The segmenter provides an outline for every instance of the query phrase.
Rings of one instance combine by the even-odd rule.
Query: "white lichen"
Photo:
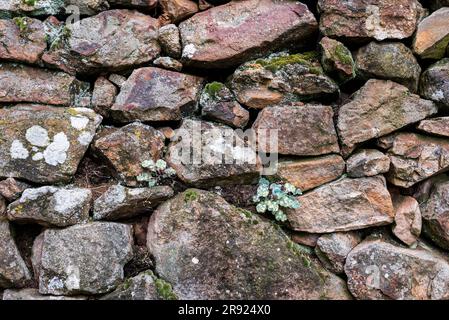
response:
[[[19,140],[14,140],[11,145],[10,150],[10,154],[12,159],[27,159],[29,155],[29,152]]]
[[[185,58],[191,59],[194,55],[197,50],[194,44],[189,44],[185,46],[183,51],[182,53],[182,57]]]
[[[25,189],[19,201],[20,203],[24,203],[29,201],[33,201],[43,196],[47,196],[49,194],[53,194],[58,190],[56,187],[48,186],[43,186],[45,187]]]
[[[43,153],[42,152],[38,152],[36,153],[32,156],[32,160],[35,161],[39,161],[43,159],[44,157]]]
[[[86,146],[90,144],[94,136],[93,134],[87,131],[82,131],[84,132],[81,132],[77,140],[81,145]]]
[[[34,125],[27,130],[25,136],[27,141],[34,146],[41,147],[47,147],[50,142],[50,141],[47,130],[40,126],[36,125]]]
[[[70,144],[65,133],[61,132],[54,136],[53,142],[45,149],[44,153],[44,158],[46,163],[53,166],[56,166],[65,162],[67,158],[67,152],[70,146]]]
[[[60,189],[54,194],[55,206],[54,208],[56,212],[66,215],[73,213],[76,209],[85,204],[89,201],[91,196],[91,192],[87,189],[81,189]]]
[[[74,116],[70,117],[71,126],[76,129],[80,131],[85,129],[87,126],[89,122],[89,118],[82,116]]]

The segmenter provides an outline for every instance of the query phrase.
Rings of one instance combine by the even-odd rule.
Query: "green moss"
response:
[[[335,48],[335,56],[341,63],[352,65],[354,62],[351,53],[344,45],[340,44],[338,44]]]
[[[28,24],[27,17],[15,17],[13,20],[16,25],[18,26],[20,33],[26,32],[28,29]]]
[[[163,280],[163,279],[158,278],[156,279],[155,280],[155,284],[158,296],[162,299],[165,300],[177,300],[177,296],[176,295],[173,291],[171,284]]]
[[[184,198],[185,202],[189,202],[197,200],[199,195],[198,194],[195,190],[189,189],[190,190],[186,190],[185,193]]]
[[[125,280],[123,284],[123,289],[126,290],[130,288],[132,284],[132,279],[129,278]]]
[[[255,63],[260,65],[266,69],[275,72],[284,67],[288,65],[297,64],[301,64],[307,66],[310,70],[311,73],[317,74],[321,74],[324,72],[318,62],[319,53],[315,51],[301,53],[300,54],[284,55],[263,59],[258,59]]]
[[[35,5],[37,1],[38,0],[22,0],[22,3],[29,6],[35,6]]]
[[[208,83],[205,87],[205,91],[208,95],[212,97],[216,97],[217,93],[224,87],[224,84],[219,82],[211,82],[213,83]]]

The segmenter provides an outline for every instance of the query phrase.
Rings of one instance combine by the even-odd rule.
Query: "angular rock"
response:
[[[55,296],[41,295],[38,289],[30,288],[18,290],[9,289],[4,291],[3,296],[3,300],[8,301],[18,301],[25,300],[29,301],[48,300],[87,300],[87,297],[75,297]]]
[[[449,137],[449,117],[437,117],[439,118],[435,118],[423,120],[418,124],[417,129],[430,134],[445,137]]]
[[[107,117],[109,114],[109,110],[113,105],[118,91],[115,85],[110,82],[109,80],[104,77],[99,77],[95,82],[94,88],[92,96],[92,105],[95,111],[104,117]]]
[[[96,129],[100,125],[102,118],[90,109],[84,108],[65,108],[40,105],[18,105],[14,107],[0,109],[0,177],[13,177],[39,183],[50,183],[67,182],[73,177],[81,160],[94,136]]]
[[[442,171],[446,170],[449,166],[449,139],[445,139],[434,137],[430,137],[406,132],[395,135],[392,146],[388,152],[391,162],[390,171],[387,176],[389,182],[397,186],[407,188]]]
[[[385,179],[381,176],[354,179],[346,178],[324,185],[297,198],[301,204],[300,208],[288,211],[288,218],[293,229],[297,231],[302,231],[312,233],[328,233],[340,231],[345,231],[361,229],[369,227],[385,225],[392,223],[394,215],[392,201],[385,184]]]
[[[379,151],[375,149],[363,149],[358,151],[346,160],[348,177],[355,177],[353,178],[368,176],[373,176],[384,173],[388,172],[390,167],[390,160],[388,156]]]
[[[159,57],[153,61],[153,65],[159,67],[170,70],[177,71],[181,71],[183,67],[182,63],[181,63],[177,60],[174,59],[170,57]]]
[[[88,189],[68,187],[61,187],[46,186],[34,189],[26,189],[23,193],[19,200],[12,203],[8,206],[8,220],[23,223],[37,223],[46,226],[66,227],[72,225],[87,222],[89,217],[90,203],[92,199],[92,192]]]
[[[354,232],[348,232],[346,233],[334,233],[322,235],[317,241],[317,244],[315,248],[315,252],[322,263],[326,268],[332,272],[339,274],[344,273],[344,267],[346,258],[350,251],[360,243],[361,239],[360,235]]]
[[[317,58],[318,58],[316,51],[302,54],[297,54],[289,55],[285,53],[281,53],[273,54],[266,58],[247,62],[238,68],[234,73],[231,80],[231,87],[238,101],[242,104],[249,107],[257,109],[261,109],[268,106],[301,101],[316,100],[328,100],[339,96],[339,90],[337,84],[331,79],[325,75]]]
[[[414,38],[413,49],[417,55],[424,59],[440,59],[444,57],[449,43],[449,7],[444,7],[434,12],[429,16],[423,19],[419,24]]]
[[[0,288],[21,287],[25,286],[31,279],[31,275],[12,237],[10,230],[9,222],[0,220]]]
[[[111,74],[108,78],[108,80],[114,84],[118,87],[120,88],[125,84],[127,79],[125,76],[117,74],[113,73],[115,74]]]
[[[179,29],[176,25],[172,24],[168,24],[160,28],[158,32],[158,39],[161,46],[163,52],[169,56],[177,59],[181,57],[182,52],[182,48]]]
[[[105,70],[109,72],[125,69],[151,61],[159,55],[160,49],[157,39],[157,31],[160,23],[154,18],[136,11],[124,10],[109,10],[92,17],[81,19],[78,24],[69,24],[63,27],[63,31],[60,37],[53,42],[50,50],[41,58],[48,64],[59,68],[71,74],[90,74]]]
[[[161,19],[165,22],[172,23],[177,23],[193,15],[199,11],[198,4],[193,1],[189,0],[159,0],[159,3],[162,9],[162,15]]]
[[[392,198],[395,215],[395,223],[392,230],[396,237],[406,244],[410,246],[414,244],[420,236],[422,223],[421,218],[421,214],[419,204],[413,197],[407,196],[403,196],[399,194],[392,194]]]
[[[152,127],[138,122],[119,128],[106,128],[104,131],[100,132],[93,145],[95,152],[107,161],[108,165],[113,168],[118,179],[131,186],[137,186],[137,176],[143,173],[144,169],[141,165],[143,161],[150,160],[156,161],[162,157],[162,150],[165,145],[164,141],[165,139],[161,133]]]
[[[0,47],[0,59],[32,64],[37,63],[47,47],[44,29],[42,22],[36,19],[24,17],[25,18],[5,19],[0,19],[0,43],[2,44]]]
[[[354,94],[352,101],[342,106],[339,110],[337,126],[342,143],[348,147],[352,147],[357,144],[365,141],[385,135],[412,123],[417,122],[437,112],[437,107],[433,102],[422,99],[417,95],[411,94],[407,88],[392,81],[378,80],[371,79],[361,89]]]
[[[161,205],[152,216],[149,224],[147,245],[155,258],[157,273],[173,285],[174,293],[181,299],[316,299],[320,298],[343,299],[350,299],[340,278],[326,271],[314,260],[289,239],[283,232],[257,216],[229,204],[222,198],[214,193],[194,189],[190,189]]]
[[[124,224],[95,222],[83,225],[78,225],[59,230],[55,229],[48,229],[39,236],[33,247],[33,266],[38,270],[39,290],[40,294],[60,295],[99,294],[106,293],[114,289],[124,278],[123,267],[132,257],[132,227]]]
[[[407,87],[411,92],[417,92],[419,79],[421,72],[421,68],[411,50],[403,44],[398,42],[384,43],[373,42],[359,49],[355,56],[357,71],[359,76],[364,79],[374,78],[394,81]]]
[[[119,185],[112,186],[98,198],[94,201],[93,216],[94,220],[115,220],[137,216],[142,213],[147,212],[156,207],[161,203],[173,196],[174,192],[169,186],[158,186],[150,188],[129,188]]]
[[[200,98],[201,114],[203,118],[214,120],[233,127],[240,128],[244,128],[248,123],[250,116],[249,112],[240,105],[236,100],[233,94],[224,84],[218,82],[214,82],[207,85],[203,91]]]
[[[206,68],[226,68],[237,65],[256,57],[280,50],[292,44],[296,46],[302,46],[316,34],[317,28],[317,23],[313,15],[304,4],[298,2],[266,0],[249,0],[245,1],[233,1],[228,3],[197,14],[179,25],[183,46],[182,56],[185,63],[190,66]]]
[[[20,196],[24,190],[30,187],[30,185],[24,182],[19,181],[13,178],[7,178],[6,180],[0,181],[0,195],[4,197],[8,202],[11,202],[17,200]]]
[[[422,73],[420,84],[420,94],[424,97],[428,99],[432,100],[444,106],[446,110],[449,108],[449,58],[445,58],[430,66],[427,70]]]
[[[356,73],[355,63],[350,50],[344,46],[341,42],[327,37],[323,37],[319,43],[322,52],[321,63],[325,72],[336,79],[341,83],[343,83],[356,77]]]
[[[259,149],[266,153],[271,152],[288,155],[312,156],[339,152],[339,147],[333,121],[333,112],[332,107],[321,105],[306,105],[304,106],[276,106],[264,108],[259,114],[252,128],[260,135],[269,130],[277,130],[278,139],[277,150],[275,145],[270,145],[268,133],[266,139],[260,138],[259,143]]]
[[[390,1],[384,0],[356,0],[350,1],[328,0],[318,0],[318,9],[321,14],[320,21],[320,30],[325,36],[342,38],[351,41],[358,41],[373,38],[379,41],[387,39],[403,39],[412,36],[425,11],[421,5],[417,0],[396,0],[393,7]]]
[[[359,299],[386,299],[409,300],[433,300],[448,299],[449,279],[449,265],[447,261],[430,251],[423,249],[408,249],[380,240],[368,240],[363,242],[350,252],[346,260],[345,272],[348,277],[348,286],[353,296]]]
[[[203,82],[203,78],[158,68],[148,67],[134,70],[133,72],[121,89],[111,110],[113,116],[117,121],[124,122],[128,122],[137,120],[144,121],[158,121],[181,120],[182,115],[192,113],[197,107],[197,102]]]
[[[65,5],[68,6],[75,6],[81,15],[93,15],[101,11],[109,9],[109,3],[117,2],[117,0],[65,0]],[[73,11],[66,7],[66,9],[62,12],[69,13],[73,13]],[[35,2],[40,1],[38,0]]]
[[[278,162],[276,175],[281,179],[287,181],[303,191],[306,191],[337,179],[345,172],[345,162],[341,156],[337,155],[328,155],[326,156],[309,158],[305,159],[282,159]]]
[[[294,232],[291,237],[292,241],[299,244],[311,247],[315,247],[319,238],[321,235],[320,234],[316,234],[301,232]]]
[[[0,63],[0,102],[5,103],[12,103],[27,102],[66,106],[78,106],[83,97],[88,95],[89,85],[88,83],[78,81],[75,77],[62,72],[58,72],[14,64],[4,63]]]
[[[179,178],[186,183],[191,185],[204,187],[220,185],[227,185],[251,183],[255,181],[259,175],[261,169],[260,160],[252,145],[247,145],[244,141],[232,128],[222,125],[201,121],[189,119],[185,119],[182,123],[181,127],[175,131],[175,135],[171,140],[166,158],[168,163],[176,172]]]
[[[0,15],[27,15],[34,16],[55,15],[61,13],[65,5],[65,1],[60,0],[54,1],[34,1],[12,0],[0,0]],[[73,1],[78,1],[76,0],[70,0]]]
[[[5,217],[6,211],[6,202],[4,197],[0,195],[0,220],[3,220],[4,215]]]

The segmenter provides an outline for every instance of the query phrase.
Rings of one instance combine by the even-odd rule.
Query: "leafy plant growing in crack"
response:
[[[165,161],[161,159],[157,160],[156,162],[150,159],[151,160],[146,160],[141,163],[141,165],[146,171],[137,176],[137,181],[142,182],[146,182],[150,188],[151,187],[161,184],[162,180],[175,176],[176,172],[173,168],[169,167]]]
[[[284,222],[288,219],[282,208],[287,208],[296,209],[300,207],[300,202],[294,197],[302,194],[301,190],[289,183],[275,182],[271,183],[267,178],[260,178],[256,195],[253,197],[253,201],[256,205],[257,212],[262,213],[271,212],[277,221]]]

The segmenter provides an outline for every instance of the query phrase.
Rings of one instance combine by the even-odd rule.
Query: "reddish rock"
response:
[[[170,57],[159,57],[153,61],[153,65],[159,67],[170,70],[177,71],[181,71],[183,67],[182,63]]]
[[[422,223],[421,220],[421,214],[419,204],[413,197],[407,196],[403,196],[399,194],[393,194],[392,197],[395,215],[394,225],[392,230],[396,237],[406,244],[410,246],[414,244],[420,236]]]
[[[197,107],[197,103],[201,90],[203,82],[203,78],[158,68],[149,67],[134,70],[133,72],[121,89],[111,110],[114,119],[121,122],[131,122],[136,120],[145,121],[158,121],[181,120],[183,114],[188,114],[193,112]]]
[[[349,158],[347,160],[347,168],[348,176],[353,177],[375,176],[376,175],[388,172],[390,167],[390,160],[388,156],[377,150],[373,149],[363,149],[358,151]]]
[[[95,82],[94,88],[92,96],[92,105],[95,111],[105,117],[109,116],[109,110],[112,106],[114,102],[118,91],[115,85],[108,80],[104,77],[99,77]]]
[[[165,23],[177,23],[193,15],[199,11],[198,4],[193,1],[189,0],[159,0],[159,3],[162,9],[162,16],[160,19]]]
[[[301,232],[294,232],[291,236],[292,241],[299,244],[304,245],[311,247],[315,247],[319,238],[321,235],[320,234],[316,234]]]
[[[327,37],[323,37],[319,43],[322,52],[321,63],[325,72],[335,78],[341,83],[343,83],[354,78],[356,76],[356,72],[355,63],[352,56],[351,51],[347,48],[340,42],[336,40]]]
[[[24,190],[30,187],[30,185],[24,182],[16,180],[17,179],[11,178],[7,178],[6,180],[0,181],[0,195],[2,196],[10,202],[17,200],[20,196]]]
[[[308,10],[306,5],[299,2],[266,0],[249,0],[245,1],[233,1],[221,6],[215,7],[197,14],[179,25],[183,46],[183,59],[187,65],[206,68],[225,68],[237,65],[258,56],[279,50],[291,44],[301,46],[313,37],[317,30],[317,23],[312,13]]]
[[[449,117],[437,117],[439,118],[435,118],[423,120],[418,124],[417,128],[422,131],[430,134],[445,137],[449,137]]]

